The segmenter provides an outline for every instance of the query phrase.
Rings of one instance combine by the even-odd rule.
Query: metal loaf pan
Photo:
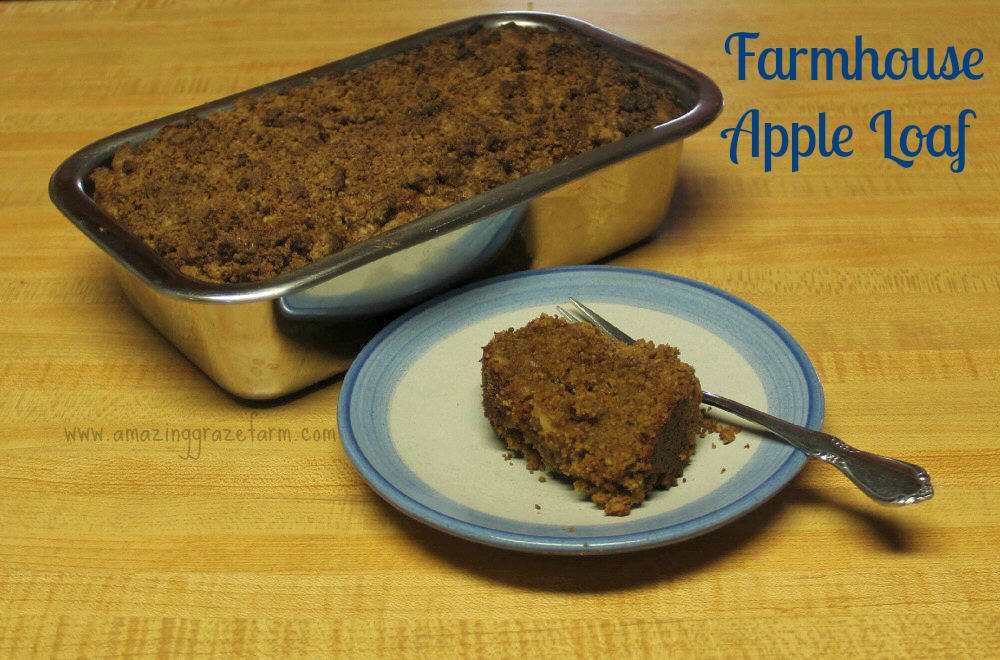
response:
[[[144,317],[219,385],[239,398],[268,399],[288,394],[345,370],[365,342],[396,313],[444,289],[476,277],[525,269],[592,262],[651,235],[664,219],[677,175],[682,138],[709,124],[722,108],[720,89],[704,75],[671,58],[572,18],[537,12],[509,12],[473,17],[436,27],[329,64],[120,132],[73,153],[52,175],[49,194],[57,207],[85,234],[113,258],[117,276],[128,299]],[[585,36],[668,86],[685,113],[680,117],[534,173],[267,281],[232,285],[204,282],[182,274],[117,223],[92,200],[91,172],[107,164],[120,145],[150,140],[162,127],[182,120],[188,114],[204,115],[232,108],[238,98],[309,83],[318,77],[359,68],[478,24],[489,30],[510,22]]]

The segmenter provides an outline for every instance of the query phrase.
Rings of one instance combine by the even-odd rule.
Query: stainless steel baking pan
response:
[[[49,191],[54,204],[82,231],[114,259],[116,273],[130,302],[166,337],[224,389],[239,397],[264,400],[287,394],[345,370],[365,342],[397,312],[441,290],[476,277],[518,270],[591,262],[651,235],[664,219],[677,175],[682,138],[710,123],[722,108],[720,89],[704,75],[671,58],[572,18],[536,12],[509,12],[474,17],[443,25],[326,65],[117,133],[74,153],[53,173]],[[263,282],[229,285],[204,282],[184,275],[119,225],[93,201],[90,173],[108,163],[120,145],[148,140],[165,126],[182,120],[188,114],[204,115],[230,109],[238,98],[308,83],[321,76],[358,68],[479,24],[488,30],[509,22],[578,34],[596,41],[619,58],[663,81],[685,112],[681,117],[560,163],[350,247],[297,270]]]

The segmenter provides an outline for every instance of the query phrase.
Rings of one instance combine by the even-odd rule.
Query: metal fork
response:
[[[881,504],[896,506],[911,504],[930,499],[934,493],[928,472],[917,465],[856,449],[834,436],[791,423],[727,398],[708,392],[702,392],[703,403],[729,412],[763,427],[812,458],[827,462],[836,467],[867,495]],[[569,298],[575,309],[568,310],[557,305],[558,313],[569,322],[585,322],[594,325],[613,338],[627,344],[633,344],[635,340],[592,310],[575,299]]]

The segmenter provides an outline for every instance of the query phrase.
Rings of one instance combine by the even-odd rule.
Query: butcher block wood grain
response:
[[[614,258],[613,263],[681,274],[724,288],[767,311],[799,340],[820,372],[827,400],[825,429],[866,448],[925,465],[938,488],[935,500],[912,508],[884,509],[868,501],[834,470],[812,464],[774,500],[728,527],[680,545],[623,556],[583,559],[524,556],[478,546],[437,533],[395,512],[368,489],[345,458],[335,427],[338,380],[278,405],[249,407],[219,390],[129,308],[113,279],[109,259],[50,205],[47,178],[67,155],[101,136],[463,16],[529,5],[478,2],[149,2],[10,2],[0,5],[0,600],[0,651],[7,656],[338,655],[348,657],[996,657],[1000,646],[998,381],[1000,377],[1000,262],[997,22],[994,4],[970,2],[535,2],[532,8],[569,14],[678,57],[716,79],[728,105],[717,123],[688,141],[669,221],[652,240]],[[883,53],[892,47],[983,48],[985,77],[977,81],[795,81],[737,80],[737,60],[722,49],[726,35],[739,30],[761,32],[757,47],[852,46],[855,34]],[[752,107],[771,123],[828,121],[854,126],[853,156],[807,159],[791,174],[786,158],[765,174],[758,159],[731,164],[721,132]],[[890,108],[899,123],[954,124],[963,108],[973,108],[964,173],[951,174],[946,160],[921,157],[907,170],[881,157],[881,137],[867,129],[872,114]],[[183,441],[115,441],[115,433],[200,427],[221,431],[248,426],[291,429],[294,442],[210,442],[192,459]]]

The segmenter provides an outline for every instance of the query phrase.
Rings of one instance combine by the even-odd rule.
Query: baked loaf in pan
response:
[[[577,35],[511,25],[488,29],[473,29],[342,74],[323,77],[312,83],[238,101],[234,109],[168,126],[147,142],[120,147],[110,165],[92,173],[95,201],[123,226],[143,240],[181,272],[198,279],[220,283],[255,282],[286,273],[356,243],[569,158],[665,122],[682,114],[666,87]]]

